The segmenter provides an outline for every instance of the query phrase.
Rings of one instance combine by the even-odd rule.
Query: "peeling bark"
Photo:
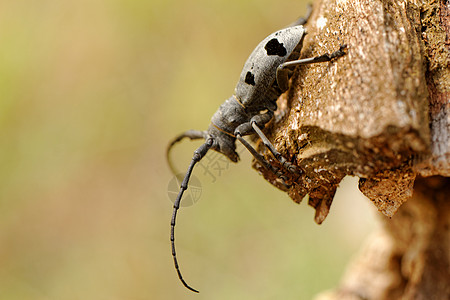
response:
[[[299,203],[309,194],[309,204],[316,209],[315,221],[321,224],[328,214],[338,185],[345,176],[351,175],[360,177],[359,188],[388,219],[382,235],[374,238],[374,246],[368,246],[364,253],[363,258],[351,272],[359,283],[358,293],[348,293],[345,279],[342,289],[338,289],[342,297],[332,299],[450,299],[449,240],[450,192],[449,188],[450,162],[450,1],[387,1],[375,0],[341,1],[322,0],[315,3],[312,16],[306,26],[308,30],[301,57],[309,57],[335,51],[342,44],[348,44],[348,54],[332,62],[298,67],[293,76],[290,90],[278,100],[278,110],[273,120],[264,131],[279,151],[302,171],[300,176],[286,173],[290,187],[286,188],[277,177],[254,161],[254,165],[269,182],[288,193],[295,202]],[[378,249],[382,262],[375,266],[374,260],[364,261],[364,256],[370,254],[371,249]],[[282,167],[260,143],[257,148],[272,164]],[[367,271],[378,280],[358,281],[358,276]],[[414,201],[408,200],[414,195]]]
[[[382,228],[373,233],[349,267],[338,288],[332,291],[324,293],[316,298],[316,300],[361,299],[410,299],[443,300],[450,299],[450,203],[449,199],[450,191],[450,179],[443,177],[419,178],[415,184],[413,197],[399,209],[394,218],[390,219],[383,219]]]

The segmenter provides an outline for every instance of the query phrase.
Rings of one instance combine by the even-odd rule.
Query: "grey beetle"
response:
[[[242,136],[257,134],[264,144],[285,169],[294,174],[300,174],[299,170],[279,153],[261,130],[272,118],[277,107],[276,101],[281,94],[288,90],[293,67],[300,65],[329,61],[345,54],[346,45],[342,45],[340,49],[330,54],[326,54],[312,58],[298,59],[306,32],[303,26],[307,19],[301,18],[291,26],[273,33],[264,39],[254,50],[246,61],[235,89],[235,93],[223,103],[212,117],[210,127],[205,131],[189,130],[176,137],[169,145],[167,149],[167,156],[170,167],[174,170],[169,158],[169,152],[174,145],[186,137],[192,140],[204,138],[205,142],[194,153],[174,204],[171,222],[171,232],[170,236],[173,260],[179,278],[185,287],[194,292],[199,292],[187,284],[183,278],[177,260],[175,248],[175,226],[177,214],[184,191],[187,189],[190,177],[194,167],[206,154],[210,149],[220,152],[234,162],[238,161],[239,157],[236,151],[236,140],[240,141],[262,165],[273,172],[284,182],[285,178],[281,170],[272,165],[249,144]]]

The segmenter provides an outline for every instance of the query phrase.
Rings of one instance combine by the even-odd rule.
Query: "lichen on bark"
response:
[[[373,236],[349,269],[340,286],[319,299],[450,299],[450,140],[450,4],[448,0],[400,1],[376,0],[322,0],[315,3],[313,13],[306,26],[308,33],[305,39],[301,58],[334,52],[341,44],[348,44],[347,54],[331,62],[299,67],[295,70],[289,91],[278,99],[278,109],[272,122],[265,127],[265,132],[278,151],[301,170],[300,175],[286,172],[288,186],[284,185],[275,175],[261,166],[255,160],[254,165],[270,183],[285,191],[298,204],[309,194],[309,204],[316,209],[315,222],[322,223],[330,211],[334,195],[341,180],[348,175],[360,177],[359,188],[385,216],[383,230]],[[260,142],[257,150],[270,162],[281,169],[280,164]]]
[[[342,43],[348,46],[348,54],[332,62],[298,67],[291,81],[291,89],[278,100],[279,108],[273,122],[266,127],[266,132],[279,151],[302,170],[301,176],[288,176],[291,186],[288,190],[276,177],[255,162],[255,167],[260,170],[267,180],[281,189],[286,190],[293,200],[298,203],[309,193],[309,203],[317,209],[316,222],[321,223],[329,210],[337,186],[344,176],[351,175],[361,177],[360,189],[374,201],[379,210],[391,217],[401,204],[411,197],[413,183],[416,175],[430,175],[445,174],[450,168],[437,168],[433,164],[434,146],[432,137],[438,133],[430,129],[429,109],[430,103],[427,75],[427,61],[425,55],[428,51],[423,39],[421,20],[424,8],[411,1],[323,1],[317,2],[307,26],[308,33],[302,52],[302,57],[310,57],[337,50]],[[380,176],[391,182],[385,188],[392,187],[390,201],[384,196],[377,197],[374,193],[366,193],[365,185],[378,181]],[[260,152],[276,166],[276,161],[263,146],[259,145]],[[441,151],[441,158],[449,153],[448,147]],[[447,63],[442,56],[438,66]]]

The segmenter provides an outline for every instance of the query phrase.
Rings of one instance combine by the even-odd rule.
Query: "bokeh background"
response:
[[[165,149],[169,139],[188,128],[205,129],[218,106],[232,93],[244,62],[257,43],[270,33],[291,22],[306,12],[306,1],[231,0],[102,0],[30,1],[0,1],[0,179],[0,299],[131,299],[310,299],[313,295],[336,285],[348,261],[375,225],[375,212],[368,200],[358,192],[356,178],[347,178],[339,190],[328,219],[320,227],[313,222],[314,211],[305,202],[300,205],[293,203],[288,196],[270,185],[250,167],[251,158],[244,150],[240,164],[226,165],[214,178],[200,168],[195,173],[201,184],[201,197],[197,204],[180,209],[176,233],[179,258],[184,276],[190,284],[202,292],[198,295],[188,292],[178,281],[170,254],[169,233],[172,205],[168,196],[168,184],[172,177],[165,161]],[[173,150],[173,160],[178,169],[185,169],[198,143],[186,141]]]

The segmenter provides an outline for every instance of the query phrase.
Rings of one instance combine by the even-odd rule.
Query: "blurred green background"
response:
[[[213,180],[199,168],[195,173],[202,185],[202,197],[195,205],[181,209],[177,224],[177,248],[183,274],[190,284],[202,292],[198,295],[188,292],[177,279],[170,252],[169,233],[172,205],[166,192],[172,176],[165,162],[165,148],[169,139],[187,129],[206,129],[215,110],[233,91],[244,61],[260,40],[305,13],[306,1],[109,0],[25,1],[0,1],[0,130],[2,145],[0,149],[0,205],[0,299],[309,299],[315,294],[336,285],[348,260],[374,226],[373,206],[357,191],[357,179],[346,179],[338,193],[330,215],[323,225],[317,226],[313,221],[314,210],[304,203],[297,205],[285,194],[270,185],[250,167],[251,159],[245,151],[240,164],[231,165]],[[174,163],[180,170],[185,169],[198,143],[186,141],[173,150]]]

